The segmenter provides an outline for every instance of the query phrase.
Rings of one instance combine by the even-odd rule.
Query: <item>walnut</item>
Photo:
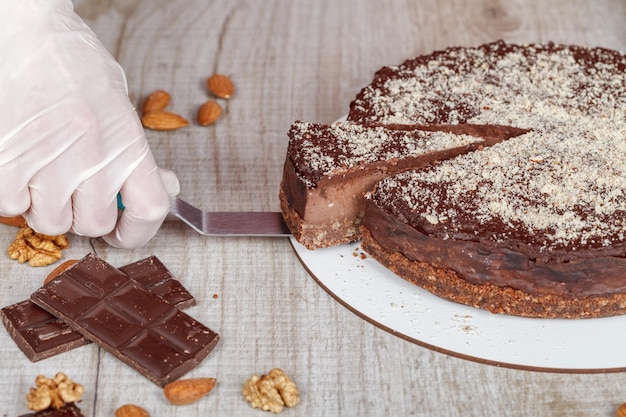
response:
[[[260,376],[256,374],[245,382],[242,389],[242,393],[247,401],[250,402],[253,408],[260,408],[266,411],[270,411],[274,413],[278,413],[282,412],[284,406],[293,407],[300,402],[299,391],[293,380],[291,380],[280,368],[274,368],[266,375]]]
[[[28,226],[20,227],[14,242],[8,247],[8,254],[11,259],[18,260],[19,264],[28,261],[31,266],[47,266],[61,259],[62,255],[62,250],[69,246],[69,241],[65,235],[50,236],[36,232]]]
[[[45,410],[50,408],[59,409],[67,403],[78,401],[82,396],[85,388],[81,385],[73,382],[63,373],[59,372],[51,379],[39,374],[35,381],[37,388],[30,388],[29,394],[27,395],[28,407],[31,410],[38,411]]]

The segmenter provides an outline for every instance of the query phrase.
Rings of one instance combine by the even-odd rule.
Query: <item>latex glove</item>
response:
[[[111,245],[130,248],[142,246],[154,236],[168,212],[169,202],[163,174],[172,194],[178,193],[178,182],[174,174],[157,168],[138,117],[127,95],[126,79],[123,70],[74,11],[70,0],[1,0],[0,5],[0,159],[0,215],[11,216],[22,214],[32,228],[41,233],[55,235],[67,232],[93,237],[102,236]],[[118,219],[117,192],[122,194],[125,209]]]

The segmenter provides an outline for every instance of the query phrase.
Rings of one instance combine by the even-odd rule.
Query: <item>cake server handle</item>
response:
[[[206,236],[252,236],[275,237],[289,237],[291,233],[284,221],[281,212],[205,212],[178,198],[170,196],[170,214],[181,220],[197,232]]]

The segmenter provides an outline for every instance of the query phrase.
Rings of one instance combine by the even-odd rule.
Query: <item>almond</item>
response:
[[[0,216],[0,223],[12,226],[21,227],[27,226],[26,220],[25,220],[23,216],[19,215],[21,216],[7,217]]]
[[[117,409],[115,412],[115,417],[150,417],[150,414],[143,408],[136,405],[130,404],[125,404]]]
[[[164,394],[169,401],[171,403],[175,405],[184,405],[192,403],[207,395],[214,387],[216,383],[216,378],[190,378],[192,379],[179,380],[169,383],[163,388]]]
[[[55,278],[76,263],[77,263],[77,260],[71,259],[73,260],[68,260],[62,263],[52,270],[45,279],[44,281],[44,285],[45,285],[50,281]]]
[[[212,124],[220,118],[222,111],[221,105],[215,101],[211,100],[204,103],[199,109],[197,115],[197,120],[200,125],[205,126]]]
[[[235,89],[234,85],[232,81],[228,76],[220,74],[215,74],[208,78],[207,82],[207,86],[210,92],[219,98],[226,99],[230,98],[234,93]]]
[[[142,109],[142,114],[154,111],[163,110],[167,107],[170,102],[171,98],[169,93],[163,90],[157,90],[152,93],[148,96],[144,102]]]
[[[188,121],[180,115],[162,110],[155,111],[152,111],[144,114],[141,120],[143,126],[149,129],[162,131],[178,129],[188,125]]]

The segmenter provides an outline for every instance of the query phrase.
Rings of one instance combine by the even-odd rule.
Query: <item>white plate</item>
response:
[[[614,372],[626,370],[626,338],[623,333],[626,328],[626,316],[595,319],[533,319],[494,314],[441,299],[402,279],[381,265],[362,250],[359,243],[310,251],[291,238],[291,242],[302,263],[321,286],[342,304],[364,319],[408,341],[448,354],[498,366],[556,372]]]

